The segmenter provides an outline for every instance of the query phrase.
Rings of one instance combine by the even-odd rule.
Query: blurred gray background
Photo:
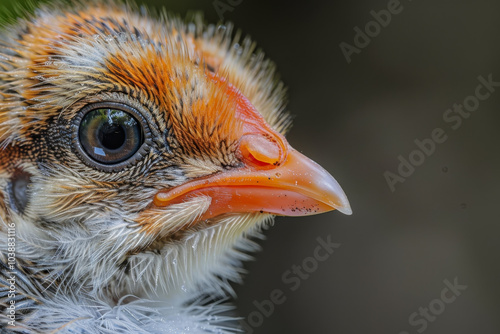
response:
[[[202,10],[208,22],[219,22],[219,14],[256,40],[270,58],[276,62],[282,78],[289,88],[289,109],[295,117],[295,124],[288,136],[291,145],[314,159],[333,174],[348,194],[354,213],[347,217],[337,212],[303,218],[278,218],[274,227],[266,231],[267,239],[261,242],[263,250],[256,254],[256,262],[246,263],[247,274],[243,285],[235,285],[238,297],[235,301],[240,315],[245,318],[254,333],[369,333],[401,334],[426,333],[500,333],[500,247],[499,243],[500,153],[500,86],[455,130],[442,118],[446,111],[475,93],[479,75],[500,82],[500,5],[499,1],[403,0],[387,26],[374,33],[369,44],[352,55],[349,65],[339,46],[342,41],[354,46],[355,26],[364,31],[366,23],[374,20],[370,12],[392,8],[389,0],[345,2],[314,1],[214,0],[163,0],[145,2],[184,15],[187,11]],[[435,128],[442,128],[448,138],[402,183],[397,183],[393,193],[384,176],[386,170],[397,174],[400,155],[407,159],[418,148],[413,141],[428,139]],[[282,278],[295,265],[310,265],[319,238],[341,244],[327,260],[320,262],[295,291]],[[282,291],[285,301],[263,312],[258,309],[276,288]],[[457,280],[460,291],[447,291],[445,280],[452,284]],[[218,13],[214,4],[230,6]]]

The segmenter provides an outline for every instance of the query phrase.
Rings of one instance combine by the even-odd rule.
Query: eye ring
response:
[[[123,103],[111,102],[100,102],[86,105],[80,111],[73,121],[72,143],[76,153],[83,162],[91,167],[108,172],[118,172],[140,160],[147,152],[152,143],[151,132],[146,119],[139,111]]]

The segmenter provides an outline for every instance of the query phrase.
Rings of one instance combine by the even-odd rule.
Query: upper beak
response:
[[[345,214],[352,214],[348,199],[337,181],[323,168],[313,161],[292,148],[283,136],[271,128],[248,100],[232,85],[226,84],[227,94],[235,99],[238,117],[242,120],[243,126],[239,144],[239,152],[243,166],[194,180],[171,189],[165,189],[156,194],[154,201],[155,206],[163,207],[173,204],[184,202],[195,196],[208,196],[212,199],[209,207],[198,220],[205,220],[226,213],[263,212],[279,215],[292,216],[312,215],[336,209]],[[224,81],[214,75],[213,81],[224,86]]]

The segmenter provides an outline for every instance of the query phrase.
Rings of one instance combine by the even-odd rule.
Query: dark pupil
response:
[[[125,142],[126,136],[124,128],[122,126],[115,124],[110,125],[105,123],[99,130],[98,135],[99,139],[105,149],[106,148],[112,150],[114,150],[122,146]]]
[[[141,125],[132,115],[122,110],[104,108],[92,110],[85,115],[82,120],[79,127],[79,139],[82,147],[89,157],[98,162],[104,164],[115,164],[126,160],[134,155],[139,149],[144,141],[144,137]]]

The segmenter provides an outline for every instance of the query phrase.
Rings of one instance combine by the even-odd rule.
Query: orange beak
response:
[[[154,203],[158,208],[187,201],[198,196],[209,196],[212,200],[210,206],[200,218],[201,221],[227,213],[242,213],[257,212],[288,216],[298,216],[318,214],[336,209],[345,214],[352,214],[348,199],[337,181],[323,168],[291,147],[283,136],[270,127],[245,97],[229,84],[228,93],[233,95],[237,102],[238,114],[243,122],[243,133],[240,140],[239,149],[242,166],[205,177],[193,180],[174,188],[160,191],[154,198]]]

